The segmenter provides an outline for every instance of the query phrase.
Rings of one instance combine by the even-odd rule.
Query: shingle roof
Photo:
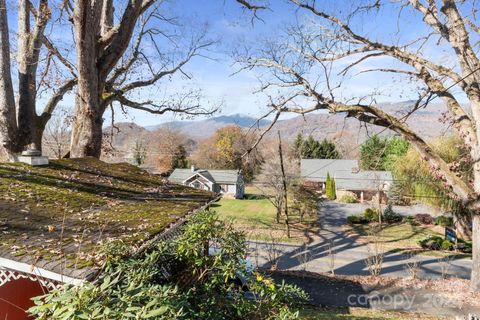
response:
[[[338,171],[332,176],[335,180],[335,184],[337,189],[349,190],[356,191],[386,191],[393,181],[393,177],[390,171],[360,171],[355,173],[346,171]]]
[[[132,165],[126,164],[108,164],[92,158],[78,159],[54,160],[48,166],[34,167],[18,163],[0,163],[0,257],[28,264],[74,278],[85,278],[101,266],[104,258],[101,248],[105,242],[117,240],[129,245],[133,252],[164,232],[170,226],[204,205],[214,197],[214,193],[181,186],[167,184],[162,177],[150,174]]]
[[[332,159],[301,159],[301,177],[306,180],[312,181],[325,182],[328,174],[333,177],[337,172],[345,172],[343,171],[351,172],[359,169],[358,160]]]
[[[193,173],[191,169],[175,169],[170,176],[169,179],[170,182],[178,183],[182,183],[196,173],[200,174],[209,180],[214,183],[235,184],[237,183],[240,172],[237,170],[215,170],[211,169],[205,170],[197,169]]]

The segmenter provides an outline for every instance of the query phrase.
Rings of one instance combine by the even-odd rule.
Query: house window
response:
[[[202,189],[202,187],[201,183],[197,182],[199,181],[194,181],[196,182],[192,182],[194,183],[192,184],[194,188],[201,189]]]

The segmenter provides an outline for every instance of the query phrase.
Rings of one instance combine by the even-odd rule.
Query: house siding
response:
[[[188,169],[175,169],[173,173],[169,176],[169,181],[173,183],[181,184],[200,189],[207,190],[227,195],[236,198],[243,198],[244,194],[244,184],[243,177],[240,171],[234,170],[198,170],[192,171]],[[194,184],[195,180],[201,182],[201,184]]]

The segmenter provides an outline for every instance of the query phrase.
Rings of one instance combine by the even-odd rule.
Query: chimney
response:
[[[191,172],[195,172],[196,170],[196,169],[195,165],[192,165],[191,168]]]

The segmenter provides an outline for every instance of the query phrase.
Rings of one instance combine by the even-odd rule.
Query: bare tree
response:
[[[57,110],[56,114],[54,114],[52,118],[48,123],[45,129],[45,134],[43,135],[43,139],[42,144],[44,147],[45,154],[53,157],[57,159],[61,159],[68,153],[69,149],[69,140],[70,136],[71,128],[72,117],[68,111],[69,110]]]
[[[287,42],[273,43],[241,60],[247,68],[256,68],[270,70],[269,76],[263,78],[262,90],[270,95],[270,107],[277,120],[280,113],[289,112],[304,114],[318,110],[327,110],[332,113],[343,113],[362,122],[383,127],[399,134],[410,143],[423,159],[429,163],[432,172],[449,187],[454,196],[473,212],[473,247],[472,289],[480,291],[480,163],[478,159],[480,152],[480,89],[478,85],[480,78],[480,61],[477,52],[480,31],[476,1],[430,0],[368,1],[339,10],[329,7],[327,2],[316,2],[312,0],[289,0],[290,4],[311,17],[312,23],[293,27],[288,30]],[[463,140],[473,160],[473,181],[467,181],[458,176],[454,168],[445,163],[421,136],[406,124],[406,119],[437,97],[441,98],[448,109],[449,120]],[[345,97],[339,93],[346,76],[355,71],[360,74],[371,72],[386,74],[403,81],[412,81],[417,88],[418,98],[407,111],[388,112],[375,102],[375,89],[359,98]],[[383,37],[379,34],[367,34],[360,27],[366,19],[387,8],[398,12],[397,37]],[[401,32],[406,23],[410,25],[417,23],[422,26],[415,33]],[[281,89],[282,95],[273,96],[272,89]],[[460,104],[463,97],[468,99],[470,106]],[[446,51],[446,56],[433,54]],[[379,58],[384,60],[375,63]]]
[[[132,155],[135,166],[136,165],[140,166],[144,164],[147,157],[147,147],[144,140],[138,139],[136,139],[134,147],[133,145]]]
[[[280,223],[283,207],[284,209],[284,193],[283,178],[278,150],[278,141],[277,143],[272,140],[264,143],[262,146],[262,157],[264,160],[259,174],[256,179],[255,184],[265,197],[267,197],[272,204],[276,209],[276,223]],[[286,182],[289,187],[293,181],[293,175],[295,171],[295,166],[294,161],[288,161],[288,158],[283,165],[286,173]],[[286,150],[282,151],[286,159]]]
[[[281,177],[283,189],[284,204],[285,226],[286,224],[287,235],[290,239],[290,224],[288,208],[288,194],[287,181],[285,168],[284,163],[284,156],[282,150],[282,143],[280,131],[278,131],[278,152],[280,160]]]
[[[144,89],[178,72],[184,73],[182,69],[192,58],[201,54],[203,50],[214,43],[207,39],[205,30],[201,28],[191,37],[185,53],[174,59],[169,57],[168,52],[162,52],[159,48],[165,46],[156,39],[166,35],[173,43],[174,51],[181,51],[179,44],[162,30],[148,24],[152,20],[164,25],[176,23],[173,19],[165,17],[160,11],[163,1],[149,0],[130,0],[123,10],[113,0],[76,0],[72,6],[69,0],[67,8],[74,8],[70,12],[74,24],[76,44],[78,78],[75,120],[73,127],[71,146],[71,157],[92,156],[99,157],[101,152],[103,114],[114,102],[120,106],[140,110],[154,114],[163,114],[167,112],[174,112],[188,115],[211,114],[214,110],[202,106],[199,93],[195,91],[189,91],[176,97],[169,97],[162,101],[155,100],[137,101],[132,98],[132,91]],[[143,45],[147,38],[149,47],[155,49],[155,54],[148,54]],[[113,11],[119,12],[118,22],[114,18]],[[132,69],[137,73],[134,78]]]
[[[15,79],[11,69],[10,52],[10,40],[5,1],[0,2],[1,16],[0,18],[1,34],[1,86],[0,103],[1,117],[0,122],[4,128],[1,134],[3,142],[2,148],[13,157],[13,153],[21,151],[28,146],[41,149],[41,141],[46,124],[51,117],[54,110],[65,94],[73,88],[76,82],[73,67],[48,38],[44,31],[49,23],[53,24],[51,17],[53,8],[49,6],[48,0],[39,0],[37,8],[29,0],[19,0],[18,5],[18,12],[17,17],[18,21],[17,36],[18,43],[16,55],[18,75]],[[37,114],[36,108],[39,91],[47,92],[49,96],[41,114]],[[49,75],[65,68],[71,72],[70,78],[56,75],[55,83],[50,83]],[[14,101],[15,91],[12,82],[18,83],[17,96],[17,106]]]
[[[161,172],[168,172],[176,168],[185,168],[187,163],[179,163],[182,162],[186,162],[186,157],[192,152],[191,147],[193,143],[193,140],[189,140],[180,130],[169,127],[163,127],[154,131],[150,140],[148,151],[149,156],[147,162],[148,164],[156,167]]]
[[[0,0],[0,83],[0,153],[4,153],[4,156],[11,158],[13,157],[14,143],[14,137],[16,130],[15,105],[12,81],[10,73],[10,49],[9,32],[5,0]]]

